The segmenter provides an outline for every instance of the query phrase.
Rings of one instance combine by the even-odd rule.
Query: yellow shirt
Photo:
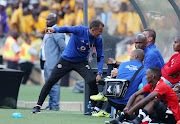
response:
[[[117,31],[119,34],[124,35],[126,34],[126,26],[127,16],[127,12],[119,12],[117,15],[118,24]]]
[[[75,8],[75,0],[71,0],[69,1],[63,1],[61,4],[62,8],[63,7],[67,4],[71,5],[70,6],[70,8],[73,12]]]
[[[64,19],[59,19],[58,23],[57,24],[59,27],[64,26]]]
[[[96,13],[94,8],[88,8],[88,22],[89,22],[95,18]],[[82,17],[83,17],[83,16],[82,15]]]
[[[19,32],[20,31],[19,28],[20,24],[20,20],[23,14],[23,9],[21,8],[19,8],[13,11],[15,12],[13,13],[10,21],[11,29],[9,30],[17,30]]]
[[[74,26],[75,14],[73,13],[69,14],[65,14],[64,17],[64,26]]]
[[[127,12],[127,34],[131,35],[135,35],[136,33],[141,31],[141,23],[142,25],[140,18],[138,14],[134,12]]]
[[[83,10],[78,10],[76,17],[75,25],[82,25],[83,23]]]
[[[47,27],[46,24],[46,19],[47,15],[51,13],[49,10],[48,10],[41,12],[38,18],[38,24],[37,31],[38,29],[40,33],[43,33],[44,32],[44,28]]]
[[[32,14],[28,14],[30,15],[23,15],[21,18],[20,29],[21,33],[25,33],[30,34],[32,33],[32,25],[34,24],[34,20]]]

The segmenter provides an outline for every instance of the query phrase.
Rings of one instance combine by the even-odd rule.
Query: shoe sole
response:
[[[32,112],[30,113],[37,114],[42,112]]]
[[[114,124],[109,121],[105,121],[105,124]],[[120,121],[118,124],[122,124]]]
[[[105,124],[110,124],[110,122],[109,121],[105,121]]]
[[[124,122],[121,124],[132,124],[134,123]]]

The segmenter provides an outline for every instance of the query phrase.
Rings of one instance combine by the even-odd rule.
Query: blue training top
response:
[[[144,67],[137,75],[133,81],[131,82],[125,95],[122,99],[115,99],[107,98],[114,102],[118,104],[127,104],[128,101],[132,94],[133,95],[138,89],[138,87],[141,82],[144,84],[147,84],[147,80],[145,78],[146,74],[146,70]],[[121,63],[118,69],[118,72],[117,79],[123,79],[130,80],[138,69],[143,65],[140,61],[136,60],[132,60],[134,61],[130,61]]]
[[[164,60],[160,52],[156,46],[155,47],[154,43],[151,44],[147,46],[151,51],[155,52],[159,59],[159,64],[161,68],[164,66]]]
[[[151,67],[157,67],[161,69],[164,65],[164,61],[160,60],[162,59],[158,57],[158,55],[154,52],[155,51],[151,49],[147,46],[144,50],[145,55],[144,60],[144,67],[147,69]]]
[[[85,26],[79,25],[78,26],[66,27],[62,27],[54,28],[55,32],[64,33],[72,33],[71,37],[66,47],[61,56],[66,60],[73,62],[77,62],[88,61],[88,58],[90,50],[90,45],[91,47],[93,43],[94,48],[95,46],[96,48],[97,54],[97,58],[98,74],[102,74],[103,67],[103,63],[104,59],[103,50],[102,37],[100,36],[97,38],[91,35],[89,31],[89,28]]]

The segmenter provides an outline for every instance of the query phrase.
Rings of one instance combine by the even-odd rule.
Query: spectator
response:
[[[36,28],[37,29],[37,33],[44,33],[44,29],[46,26],[46,19],[47,15],[51,13],[48,7],[49,7],[49,4],[48,4],[44,2],[42,3],[44,4],[40,5],[39,10],[39,14],[40,12],[38,19],[38,24]]]
[[[180,120],[180,113],[179,102],[176,94],[170,86],[164,82],[161,78],[161,71],[159,68],[155,67],[152,67],[148,69],[146,73],[146,78],[148,82],[148,84],[140,90],[133,94],[128,101],[127,105],[126,106],[123,111],[124,113],[119,117],[120,121],[124,120],[125,118],[127,119],[131,117],[132,117],[133,113],[139,109],[139,113],[137,117],[131,121],[129,122],[123,122],[123,124],[140,124],[144,118],[148,116],[149,115],[151,119],[155,119],[155,121],[159,123],[176,124],[177,121]],[[139,96],[144,94],[145,93],[150,93],[149,95],[142,99],[137,103],[135,103],[136,100]],[[118,122],[114,120],[109,123],[110,124],[117,124]]]
[[[6,11],[5,10],[7,9],[5,9],[7,2],[3,0],[1,0],[0,3],[0,37],[3,37],[4,33],[7,33],[6,29],[5,31],[7,25],[6,20]]]
[[[13,30],[9,36],[7,38],[5,42],[4,50],[3,54],[3,58],[7,61],[7,68],[14,69],[16,69],[17,71],[18,67],[18,63],[19,57],[18,55],[19,51],[19,47],[17,43],[17,39],[19,34],[18,33],[16,30]]]
[[[37,53],[36,49],[32,48],[31,45],[31,41],[29,37],[27,37],[26,41],[23,41],[25,42],[21,45],[19,55],[19,60],[20,58],[19,63],[20,69],[24,72],[24,76],[22,82],[22,84],[26,84],[32,71],[33,65],[34,60],[35,62],[35,57],[37,54]]]
[[[97,80],[101,79],[102,75],[101,77],[103,66],[103,62],[104,58],[103,54],[102,39],[100,35],[102,34],[104,28],[104,24],[101,21],[97,20],[93,20],[90,24],[90,28],[81,25],[72,27],[65,27],[51,28],[49,27],[45,29],[45,32],[49,34],[56,32],[62,33],[64,32],[73,33],[66,48],[62,54],[62,57],[53,70],[51,75],[48,80],[43,87],[40,95],[39,98],[37,105],[33,108],[32,113],[36,113],[40,112],[41,105],[42,105],[46,97],[50,91],[52,86],[63,76],[67,73],[73,70],[77,71],[85,80],[85,81],[89,86],[90,95],[94,95],[97,94],[98,90],[96,83]],[[96,47],[97,54],[97,58],[98,72],[96,78],[97,79],[93,78],[93,73],[88,63],[88,57],[90,50],[93,50],[93,47]],[[96,103],[96,102],[92,101],[92,107],[94,107]],[[96,51],[91,51],[94,52]]]
[[[64,20],[64,26],[74,26],[75,22],[75,14],[71,11],[69,3],[68,5],[67,3],[64,7],[64,13],[65,11]]]
[[[77,0],[77,10],[78,8],[77,13],[74,14],[76,14],[75,25],[83,25],[83,0]]]
[[[127,20],[126,24],[127,30],[126,29],[127,33],[127,36],[131,36],[135,35],[143,30],[141,20],[139,16],[135,11],[134,6],[131,4],[129,4],[128,7]]]

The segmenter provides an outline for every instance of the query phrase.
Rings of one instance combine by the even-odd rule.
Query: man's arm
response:
[[[112,58],[108,58],[106,61],[106,64],[114,64],[118,66],[122,63],[118,61],[117,61]]]
[[[72,33],[81,35],[82,33],[83,28],[82,27],[81,25],[77,25],[79,26],[65,27],[54,27],[56,28],[49,27],[45,28],[45,33],[49,34],[54,33],[58,33],[56,32],[63,33]]]
[[[137,97],[138,96],[144,94],[145,93],[142,89],[140,90],[139,90],[132,95],[128,101],[127,105],[126,106],[123,111],[125,112],[123,113],[127,113],[130,109],[132,106],[132,105]]]
[[[173,67],[169,66],[164,66],[163,70],[168,74],[166,75],[170,75],[169,76],[176,73],[180,71],[180,57],[179,59],[180,56],[178,56],[177,59],[172,66]],[[179,75],[179,74],[178,73],[178,75]]]
[[[140,108],[141,107],[142,107],[147,104],[159,95],[159,93],[157,92],[153,92],[151,93],[143,99],[138,102],[137,104],[130,108],[130,109],[127,113],[128,115],[132,115],[135,111],[136,110]]]
[[[97,60],[98,74],[97,72],[98,76],[97,74],[96,80],[98,80],[102,78],[101,75],[102,73],[103,75],[103,66],[104,60],[103,47],[102,38],[100,35],[98,39],[96,39],[95,45],[97,53]]]

